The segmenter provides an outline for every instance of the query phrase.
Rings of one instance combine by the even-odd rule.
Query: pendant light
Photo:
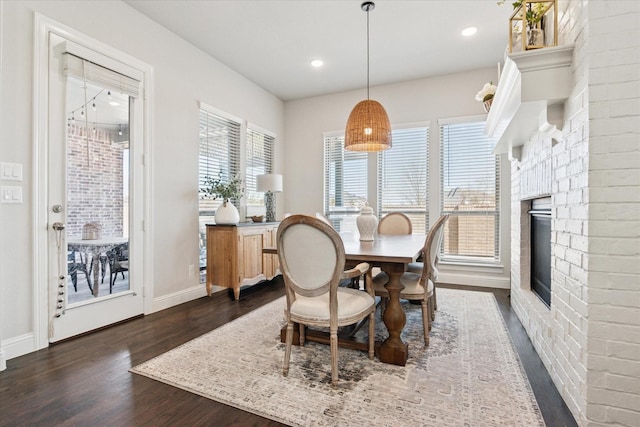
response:
[[[388,149],[392,147],[391,127],[388,116],[384,108],[379,102],[369,99],[369,12],[375,8],[375,4],[369,0],[361,4],[361,9],[367,13],[367,99],[360,102],[353,108],[348,119],[345,132],[345,144],[344,149],[352,151],[380,151]]]

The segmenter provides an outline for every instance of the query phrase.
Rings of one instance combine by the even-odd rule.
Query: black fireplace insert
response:
[[[531,289],[544,301],[547,306],[551,306],[551,198],[532,199],[531,210],[529,211],[531,227],[530,233],[531,251]]]

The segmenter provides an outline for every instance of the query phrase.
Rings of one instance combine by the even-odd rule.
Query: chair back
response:
[[[319,219],[305,215],[293,215],[282,220],[278,228],[277,237],[278,256],[285,285],[288,308],[295,301],[296,296],[313,297],[329,292],[332,305],[337,307],[337,290],[345,263],[345,253],[343,243],[339,235],[332,226]]]
[[[392,212],[382,217],[378,225],[378,234],[383,235],[391,235],[412,234],[412,224],[410,218],[403,213],[399,212]]]
[[[442,241],[444,226],[450,215],[441,215],[430,229],[425,240],[425,245],[423,249],[423,268],[420,280],[426,292],[428,287],[428,280],[436,281],[437,273],[438,251]]]

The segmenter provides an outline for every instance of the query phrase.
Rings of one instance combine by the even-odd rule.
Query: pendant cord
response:
[[[369,8],[367,8],[367,100],[369,100],[369,95],[370,75],[369,77],[370,72],[369,45]]]

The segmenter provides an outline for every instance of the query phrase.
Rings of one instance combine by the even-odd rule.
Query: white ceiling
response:
[[[123,0],[128,4],[281,99],[290,100],[366,87],[366,13],[360,9],[360,0],[147,0]],[[501,61],[508,41],[508,22],[511,11],[510,1],[499,7],[496,0],[377,0],[375,10],[370,12],[370,80],[372,86],[494,66]],[[479,29],[475,37],[465,38],[459,33],[467,26],[475,26]],[[312,69],[308,62],[318,57],[326,63],[321,69]]]

